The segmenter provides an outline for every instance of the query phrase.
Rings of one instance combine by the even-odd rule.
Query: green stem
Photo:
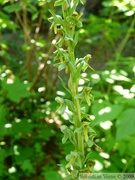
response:
[[[81,114],[81,110],[80,101],[77,97],[76,99],[78,92],[78,82],[74,83],[76,82],[73,82],[73,78],[74,72],[70,72],[71,85],[72,86],[68,88],[72,88],[70,90],[72,93],[72,99],[74,103],[75,109],[74,117],[75,129],[79,128],[80,126],[81,128],[81,119],[82,121]],[[79,150],[82,154],[84,158],[84,143],[83,138],[81,133],[77,133],[78,150],[78,152]],[[75,65],[75,56],[74,51],[75,53],[75,48],[72,47],[72,44],[70,44],[69,49],[69,60],[70,58],[72,62],[73,61]],[[72,31],[69,32],[69,33],[72,37],[73,38],[75,31],[75,27],[73,27]],[[67,28],[68,30],[68,27]]]
[[[133,157],[132,155],[130,159],[124,168],[122,172],[122,173],[126,172],[126,171],[132,162],[135,158],[134,154]]]
[[[78,98],[76,98],[77,94],[77,91],[78,83],[74,83],[71,78],[72,95],[72,97],[74,104],[75,108],[74,119],[75,125],[75,129],[79,128],[81,125],[81,118],[82,120],[81,115],[81,110],[80,103]],[[82,152],[84,158],[84,145],[83,138],[81,133],[78,133],[77,136],[78,147],[78,151]]]

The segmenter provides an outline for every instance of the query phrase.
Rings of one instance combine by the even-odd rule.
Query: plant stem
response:
[[[75,110],[74,117],[75,129],[79,128],[80,126],[81,128],[81,120],[82,122],[81,111],[80,101],[77,97],[76,99],[78,92],[78,88],[79,82],[77,81],[78,82],[73,82],[73,78],[74,72],[70,72],[70,75],[71,87],[69,87],[71,92],[72,98],[73,103],[74,101],[74,106]],[[81,133],[78,133],[77,136],[78,148],[78,152],[79,150],[82,154],[84,158],[84,146],[83,137]],[[74,62],[74,64],[76,63],[75,54],[74,55],[75,49],[76,48],[73,48],[71,43],[68,44],[70,44],[68,48],[69,55],[69,59]],[[69,30],[69,26],[66,27],[67,31],[72,38],[74,39],[75,31],[75,26],[73,26],[72,31]]]
[[[74,119],[75,125],[75,129],[80,127],[81,125],[81,118],[82,120],[81,115],[81,109],[79,99],[77,98],[76,97],[78,93],[77,91],[78,83],[73,83],[75,82],[71,81],[72,87],[71,85],[72,89],[72,98],[74,103],[75,109]],[[84,146],[83,137],[81,133],[78,133],[77,135],[78,147],[78,151],[82,152],[83,157],[84,155]]]
[[[131,155],[131,157],[126,165],[123,170],[122,173],[126,172],[126,170],[127,170],[129,166],[135,158],[134,154],[132,157]]]

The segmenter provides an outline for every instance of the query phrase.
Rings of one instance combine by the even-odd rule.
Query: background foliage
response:
[[[0,180],[8,179],[11,180],[20,179],[51,180],[53,177],[58,180],[62,179],[65,174],[64,168],[56,165],[66,163],[64,157],[73,148],[68,142],[63,146],[61,142],[62,134],[59,129],[63,123],[68,125],[68,116],[67,111],[62,115],[55,113],[58,106],[54,99],[57,95],[68,96],[61,84],[59,80],[58,75],[62,76],[65,83],[67,78],[64,72],[59,72],[55,67],[53,58],[55,49],[51,42],[57,38],[49,28],[50,25],[47,19],[51,16],[47,9],[51,9],[57,13],[61,13],[59,9],[54,9],[54,0],[46,1],[40,1],[26,0],[20,1],[2,0],[0,3],[0,98]],[[91,80],[92,92],[94,100],[91,108],[87,110],[92,120],[92,124],[97,134],[95,140],[98,145],[94,147],[91,156],[96,162],[95,171],[106,172],[135,172],[135,65],[135,48],[134,41],[135,37],[134,30],[135,19],[134,15],[135,7],[135,3],[131,0],[107,0],[97,1],[88,0],[83,8],[80,4],[77,11],[83,11],[82,21],[84,25],[80,32],[79,43],[76,49],[76,54],[81,57],[88,53],[92,54],[91,66],[96,70],[93,72],[88,72],[84,75]],[[82,80],[79,87],[84,86]]]

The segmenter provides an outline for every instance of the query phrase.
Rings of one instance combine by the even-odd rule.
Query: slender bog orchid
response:
[[[88,79],[81,75],[88,69],[93,70],[89,64],[89,60],[92,56],[89,54],[82,58],[75,57],[75,48],[78,42],[78,38],[80,31],[78,29],[82,27],[82,23],[80,19],[83,13],[77,13],[76,8],[79,3],[84,3],[80,0],[56,0],[54,6],[58,6],[62,7],[62,15],[56,15],[51,9],[50,12],[53,16],[48,20],[52,23],[51,28],[54,28],[54,33],[58,35],[58,40],[53,44],[56,48],[55,55],[55,61],[57,62],[58,70],[60,71],[64,69],[69,78],[67,84],[60,78],[61,82],[63,86],[70,95],[71,99],[67,99],[62,97],[56,97],[56,100],[60,105],[57,111],[64,113],[65,109],[68,108],[68,110],[72,112],[72,116],[69,120],[75,128],[72,129],[65,125],[61,125],[61,130],[64,135],[62,141],[63,145],[68,139],[74,147],[74,150],[69,153],[66,157],[67,163],[66,167],[69,174],[68,179],[77,179],[80,173],[89,173],[93,171],[93,167],[95,163],[92,161],[90,156],[91,152],[91,147],[95,144],[94,142],[95,132],[90,125],[91,125],[91,120],[86,110],[86,106],[91,106],[91,101],[93,100],[93,96],[91,94],[91,89],[88,85],[83,87],[81,91],[78,90],[80,78],[81,79],[85,80],[85,84],[90,84]]]

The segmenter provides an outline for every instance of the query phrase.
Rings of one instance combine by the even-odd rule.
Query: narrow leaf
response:
[[[61,80],[62,85],[66,91],[70,93],[70,91],[66,86],[64,82],[60,76],[59,75],[60,82]]]

